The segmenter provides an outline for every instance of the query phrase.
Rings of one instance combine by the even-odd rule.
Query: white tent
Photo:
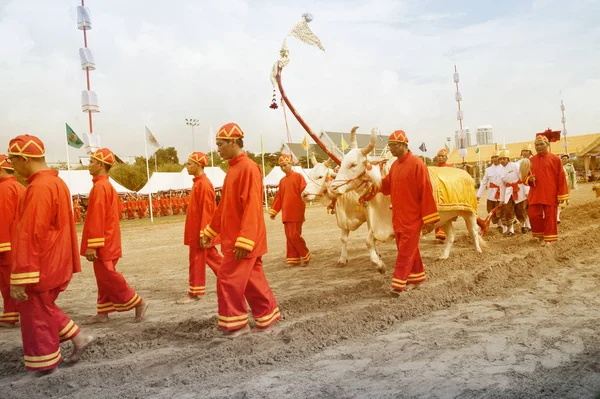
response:
[[[79,195],[88,196],[93,186],[92,177],[87,170],[59,170],[59,176],[67,185],[70,191],[71,195]],[[127,193],[131,193],[133,192],[122,186],[109,176],[109,180],[117,192],[121,194]]]
[[[193,177],[188,174],[185,168],[180,172],[157,172],[153,173],[146,185],[142,189],[138,191],[139,194],[146,195],[163,191],[176,190],[191,189],[193,185]],[[222,187],[225,176],[225,172],[221,169],[217,167],[207,167],[203,170],[213,185],[215,189]]]
[[[279,186],[280,181],[285,175],[285,173],[281,171],[281,167],[275,166],[264,179],[263,183],[265,187],[272,187]],[[300,173],[308,182],[308,177],[307,175],[310,171],[310,169],[304,169],[300,166],[293,166],[293,170],[298,173]]]

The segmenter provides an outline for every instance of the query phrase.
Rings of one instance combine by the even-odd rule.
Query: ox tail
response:
[[[493,215],[497,212],[498,208],[497,206],[496,208],[492,209],[492,210],[485,219],[477,218],[477,223],[480,229],[480,236],[483,237],[488,232],[489,228]]]

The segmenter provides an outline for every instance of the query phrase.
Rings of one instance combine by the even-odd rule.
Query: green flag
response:
[[[478,144],[475,150],[475,153],[479,153],[480,149],[479,145]]]
[[[66,132],[67,142],[69,146],[76,148],[80,148],[82,147],[84,143],[68,124],[66,124]]]

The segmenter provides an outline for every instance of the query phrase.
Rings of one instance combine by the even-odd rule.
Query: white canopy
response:
[[[59,176],[67,185],[70,191],[71,195],[79,195],[88,196],[93,186],[92,177],[87,170],[59,170]],[[109,180],[115,189],[119,194],[131,193],[133,192],[122,186],[109,176]]]
[[[278,188],[280,180],[286,175],[282,171],[280,167],[276,166],[269,173],[265,178],[263,182],[264,186],[271,186],[269,187],[277,186]],[[300,166],[293,166],[293,170],[298,173],[300,173],[308,182],[308,177],[307,175],[311,169],[304,169]]]
[[[185,168],[180,172],[155,172],[147,183],[138,193],[143,195],[147,195],[151,193],[155,193],[164,191],[175,190],[191,189],[193,185],[193,177],[188,174]],[[218,167],[205,167],[204,171],[207,176],[213,185],[215,189],[222,187],[225,176],[225,172]]]

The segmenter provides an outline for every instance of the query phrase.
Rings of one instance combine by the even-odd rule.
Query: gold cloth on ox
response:
[[[438,212],[447,211],[473,211],[477,212],[478,203],[477,201],[474,182],[471,176],[467,172],[457,168],[439,167],[429,167],[428,169],[433,190],[434,198],[437,204]]]

